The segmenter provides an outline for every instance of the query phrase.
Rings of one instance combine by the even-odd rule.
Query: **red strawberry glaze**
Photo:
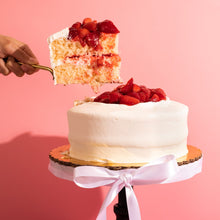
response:
[[[109,92],[105,92],[98,96],[94,99],[94,102],[99,102],[115,104],[135,105],[141,102],[158,102],[162,100],[166,100],[166,95],[164,91],[160,88],[152,89],[150,89],[144,86],[140,86],[133,83],[133,78],[131,78],[125,85],[121,85],[115,88],[113,91]]]
[[[91,47],[97,50],[101,49],[101,44],[100,46],[99,40],[101,32],[108,34],[117,34],[120,32],[119,31],[112,21],[108,20],[106,20],[102,22],[97,23],[97,21],[92,21],[92,19],[90,18],[85,18],[82,24],[79,22],[74,23],[69,29],[69,34],[67,39],[69,40],[80,41],[81,45],[84,47],[86,44]]]

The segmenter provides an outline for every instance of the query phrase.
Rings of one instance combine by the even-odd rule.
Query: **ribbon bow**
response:
[[[111,187],[104,201],[97,217],[97,220],[106,220],[106,209],[110,203],[111,203],[121,190],[125,186],[129,218],[131,220],[141,220],[140,210],[138,204],[136,197],[132,188],[133,185],[138,185],[159,184],[164,182],[174,175],[178,172],[178,166],[174,155],[166,155],[148,164],[137,169],[132,169],[116,170],[116,171],[101,167],[85,166],[80,166],[74,169],[74,175],[73,173],[74,182],[79,186],[85,188],[94,188],[106,185],[111,186]]]

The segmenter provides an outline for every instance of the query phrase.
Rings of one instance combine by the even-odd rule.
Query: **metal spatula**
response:
[[[54,77],[53,73],[53,69],[49,67],[36,64],[28,64],[35,68],[41,69],[49,71],[52,75]],[[21,65],[25,63],[23,63],[18,61],[17,63]]]

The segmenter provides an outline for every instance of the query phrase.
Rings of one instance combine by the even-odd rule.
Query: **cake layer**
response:
[[[140,103],[132,106],[113,104],[109,104],[93,102],[86,102],[80,105],[74,107],[68,111],[69,134],[70,150],[70,155],[78,159],[88,161],[97,161],[119,163],[139,163],[151,161],[156,158],[171,153],[177,157],[181,157],[187,153],[187,140],[188,132],[187,123],[188,107],[180,103],[169,100],[164,101]]]
[[[97,50],[96,50],[92,47],[88,46],[87,44],[83,46],[81,45],[80,41],[74,40],[68,40],[67,38],[69,31],[68,27],[65,29],[49,37],[48,40],[50,51],[51,66],[53,67],[55,66],[57,62],[64,60],[66,57],[70,57],[80,55],[97,55],[114,54],[118,54],[118,34],[111,34],[101,33],[100,35],[99,42],[101,47]]]
[[[121,61],[119,55],[112,55],[110,56],[80,56],[68,57],[58,65],[54,67],[55,84],[60,84],[85,83],[89,83],[94,87],[98,81],[97,85],[99,88],[99,83],[112,82],[120,82],[120,67]]]

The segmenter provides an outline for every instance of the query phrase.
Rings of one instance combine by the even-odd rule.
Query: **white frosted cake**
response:
[[[188,107],[185,105],[168,99],[162,89],[147,89],[146,87],[133,84],[133,78],[126,85],[120,86],[111,92],[106,92],[95,98],[95,100],[80,102],[68,111],[69,137],[70,148],[69,152],[71,157],[86,161],[90,161],[112,163],[143,163],[151,161],[161,156],[168,154],[173,154],[177,158],[181,157],[187,154],[187,143],[188,129],[187,125]]]
[[[105,83],[120,82],[120,71],[121,59],[118,53],[118,37],[119,31],[111,21],[107,20],[100,22],[95,21],[90,18],[85,18],[82,23],[78,22],[74,23],[70,28],[66,28],[52,35],[48,38],[48,42],[50,51],[50,56],[51,66],[54,72],[54,78],[55,84],[74,84],[72,83],[90,84],[96,93],[97,92],[101,83]]]

